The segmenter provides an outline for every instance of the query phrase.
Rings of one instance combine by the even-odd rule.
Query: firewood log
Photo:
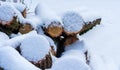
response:
[[[3,20],[1,24],[0,22],[0,31],[1,31],[9,35],[12,33],[18,33],[19,29],[21,25],[17,20],[17,17],[12,17],[14,18],[10,21],[6,21],[4,22]],[[4,24],[6,25],[3,25]]]
[[[20,6],[16,4],[12,3],[9,4],[5,2],[5,3],[2,2],[0,7],[1,11],[0,9],[0,14],[3,14],[1,15],[0,16],[0,31],[4,32],[9,35],[12,33],[18,33],[19,31],[20,25],[21,27],[20,21],[19,23],[20,19],[19,21],[20,18],[19,14],[20,15],[21,15],[21,18],[23,17],[21,14],[23,11],[24,15],[23,13],[24,17],[25,15],[26,10],[25,12],[25,6],[24,5],[20,5]],[[20,9],[21,7],[23,9]],[[18,8],[19,6],[20,8]],[[18,16],[19,18],[18,20]]]
[[[36,8],[35,10],[35,14],[43,21],[43,27],[45,31],[45,33],[52,37],[53,38],[55,38],[61,35],[63,31],[63,25],[61,21],[61,18],[58,17],[56,13],[46,6],[46,5],[39,3]]]
[[[37,62],[30,62],[39,68],[41,68],[43,70],[47,69],[52,67],[52,59],[50,53],[46,55],[45,58],[44,58],[41,60]]]
[[[52,37],[52,38],[60,36],[62,34],[63,28],[60,22],[52,21],[54,22],[50,22],[52,23],[47,26],[49,27],[44,27],[46,33]]]
[[[76,35],[74,36],[69,36],[65,38],[64,46],[67,46],[77,41],[78,39]]]
[[[99,24],[100,24],[101,20],[101,18],[97,18],[99,19],[95,19],[94,21],[88,22],[84,22],[86,23],[80,31],[79,35],[80,34],[81,35],[85,33],[91,29],[95,26]]]
[[[19,31],[21,34],[25,34],[33,30],[32,26],[29,24],[24,24],[26,25],[22,25],[19,30]]]
[[[82,16],[78,13],[74,11],[69,11],[65,12],[62,16],[62,21],[64,25],[64,33],[69,36],[70,35],[74,35],[79,34],[79,33],[82,28],[84,24],[84,22]]]

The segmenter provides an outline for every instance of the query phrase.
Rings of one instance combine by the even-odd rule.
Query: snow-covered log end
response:
[[[99,17],[95,15],[89,16],[91,15],[87,13],[85,16],[85,13],[82,13],[78,11],[74,10],[69,10],[66,12],[64,12],[61,18],[62,18],[62,21],[64,25],[64,33],[67,35],[71,35],[80,34],[80,35],[88,31],[93,27],[96,26],[96,25],[101,23],[101,17]],[[87,18],[90,17],[92,18]]]
[[[84,24],[84,21],[81,15],[78,13],[74,11],[68,11],[64,13],[62,17],[62,21],[64,25],[64,30],[65,34],[70,35],[78,34],[82,28]]]
[[[50,35],[50,36],[54,38],[55,37],[57,37],[61,35],[63,31],[63,27],[59,21],[53,21],[47,26],[49,27],[45,28],[45,32]]]

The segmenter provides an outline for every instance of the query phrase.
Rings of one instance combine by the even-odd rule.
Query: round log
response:
[[[51,25],[50,23],[46,29],[45,27],[45,32],[50,35],[50,36],[54,38],[55,37],[57,37],[61,35],[63,30],[63,28],[60,22],[53,21],[52,23],[51,21]]]
[[[67,35],[74,35],[79,34],[79,33],[82,28],[84,24],[84,22],[82,16],[78,13],[74,11],[69,11],[65,12],[62,16],[62,21],[64,25],[64,33]]]
[[[32,26],[29,24],[24,24],[26,25],[22,25],[19,30],[19,31],[21,34],[25,34],[33,30]]]
[[[43,21],[43,27],[45,31],[45,33],[52,37],[53,38],[57,37],[61,35],[63,31],[63,25],[61,21],[61,18],[58,17],[56,13],[46,6],[46,5],[40,3],[36,6],[35,10],[35,14]]]

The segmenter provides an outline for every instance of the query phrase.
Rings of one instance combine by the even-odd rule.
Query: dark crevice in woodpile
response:
[[[6,33],[8,35],[12,34],[10,33],[15,33],[16,35],[19,31],[19,29],[21,25],[17,20],[17,17],[14,17],[10,24],[2,25],[0,22],[0,31]]]
[[[64,38],[58,38],[57,41],[58,39],[57,44],[57,48],[56,57],[59,57],[57,58],[61,57],[62,54],[65,50],[65,46],[67,46],[77,41],[78,39],[76,35],[71,36],[73,35],[68,36],[64,34]]]
[[[61,57],[62,53],[63,52],[64,52],[65,45],[64,47],[65,38],[61,39],[59,37],[57,40],[57,48],[56,57],[59,57],[57,58]]]
[[[98,24],[100,24],[101,20],[101,18],[97,19],[92,22],[86,22],[86,23],[83,27],[79,34],[81,35],[92,29],[92,28]]]
[[[0,70],[4,70],[4,69],[0,67]]]
[[[32,61],[30,62],[39,68],[42,68],[40,69],[44,70],[52,67],[52,58],[50,54],[49,52],[49,54],[45,56],[46,57],[41,60],[37,62],[32,62]]]
[[[20,54],[21,54],[21,50],[19,45],[16,49],[19,53]]]

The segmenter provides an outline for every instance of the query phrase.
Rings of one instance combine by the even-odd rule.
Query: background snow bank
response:
[[[4,68],[4,70],[41,70],[35,67],[35,66],[30,63],[25,59],[13,48],[8,46],[9,47],[4,47],[0,48],[0,67]]]

